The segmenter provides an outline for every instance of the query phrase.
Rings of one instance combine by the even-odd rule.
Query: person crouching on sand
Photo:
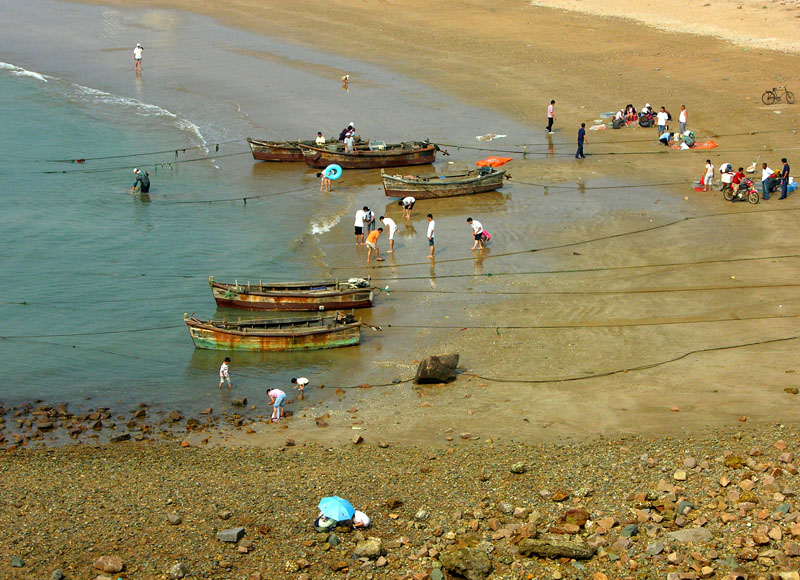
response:
[[[384,259],[379,256],[379,251],[377,242],[379,238],[383,231],[383,228],[379,228],[372,231],[368,234],[366,241],[367,251],[367,263],[371,262],[370,261],[372,251],[374,250],[376,255],[376,261],[384,261]]]

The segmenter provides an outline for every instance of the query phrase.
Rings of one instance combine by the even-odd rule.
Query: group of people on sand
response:
[[[769,200],[771,194],[779,188],[781,194],[779,199],[786,199],[791,181],[790,167],[787,158],[781,158],[781,170],[774,170],[765,162],[761,164],[761,176],[762,190],[761,199]],[[721,165],[719,169],[722,186],[730,186],[734,194],[738,194],[742,190],[750,185],[744,167],[739,167],[735,173],[732,164],[727,162]],[[707,159],[701,184],[706,192],[711,191],[713,184],[715,169],[711,161]]]

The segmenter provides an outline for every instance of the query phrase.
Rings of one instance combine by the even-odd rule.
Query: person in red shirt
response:
[[[736,186],[735,191],[738,192],[746,180],[746,176],[744,172],[744,167],[739,167],[737,173],[733,176],[732,184]]]

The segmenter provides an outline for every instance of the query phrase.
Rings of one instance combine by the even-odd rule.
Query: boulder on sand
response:
[[[459,353],[452,353],[443,355],[434,355],[426,357],[419,364],[413,383],[418,384],[445,383],[453,381],[456,377],[455,370],[458,364],[459,358]]]
[[[467,548],[460,548],[462,549],[446,551],[439,555],[439,559],[442,565],[450,574],[470,580],[483,580],[488,576],[492,569],[491,560],[487,554],[478,550]]]
[[[591,558],[596,553],[596,548],[580,538],[573,539],[569,539],[559,535],[551,534],[542,534],[535,539],[524,539],[518,544],[520,554],[527,556],[537,556],[550,559],[569,558],[578,560]]]

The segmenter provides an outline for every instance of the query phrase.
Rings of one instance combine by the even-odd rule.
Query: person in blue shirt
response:
[[[663,145],[668,146],[669,146],[670,142],[673,138],[674,136],[674,132],[664,132],[664,133],[660,135],[659,140]]]
[[[585,123],[581,123],[581,127],[578,131],[577,141],[578,147],[575,156],[576,159],[581,158],[585,158],[583,150],[584,143],[586,142],[586,138]]]
[[[782,158],[781,161],[783,163],[783,167],[781,173],[780,181],[781,185],[781,195],[778,199],[786,199],[788,195],[788,186],[790,174],[790,167],[788,163],[787,158]]]

